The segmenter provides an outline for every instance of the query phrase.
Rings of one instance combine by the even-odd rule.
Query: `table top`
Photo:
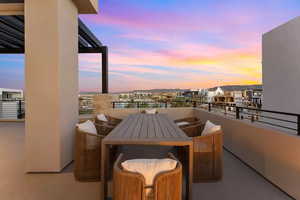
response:
[[[103,143],[108,144],[146,144],[169,145],[190,145],[192,142],[192,138],[189,138],[166,114],[132,114],[127,117],[107,136],[103,139]]]

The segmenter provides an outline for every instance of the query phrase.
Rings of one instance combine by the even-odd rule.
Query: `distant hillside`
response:
[[[256,89],[259,90],[263,90],[262,85],[230,85],[226,86],[220,86],[220,88],[224,91],[235,91],[250,90]],[[219,87],[208,88],[209,91],[213,91],[217,89]]]
[[[135,90],[131,92],[142,92],[157,93],[163,93],[174,92],[178,92],[187,91],[187,89],[151,89],[147,90]]]
[[[222,90],[227,91],[234,91],[247,90],[258,89],[262,89],[262,85],[229,85],[227,86],[220,86]],[[178,92],[182,92],[189,91],[189,89],[151,89],[147,90],[138,90],[128,91],[129,93],[136,92],[142,92],[157,93],[161,93]],[[80,94],[85,95],[93,95],[100,94],[102,93],[96,92],[80,92]],[[207,90],[213,91],[217,89],[217,87],[212,87],[214,88],[210,88]],[[110,94],[128,93],[126,92],[114,92]]]

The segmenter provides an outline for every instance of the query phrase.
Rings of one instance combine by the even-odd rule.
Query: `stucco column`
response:
[[[72,0],[25,0],[25,50],[26,54],[25,63],[25,71],[26,125],[26,172],[58,172],[71,162],[73,158],[74,131],[78,118],[78,14],[78,10]]]

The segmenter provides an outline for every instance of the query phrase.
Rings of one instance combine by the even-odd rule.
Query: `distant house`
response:
[[[198,97],[201,92],[201,89],[191,89],[184,91],[182,94],[182,96],[191,98],[196,97]]]
[[[23,90],[10,89],[4,88],[0,88],[0,100],[6,100],[4,101],[13,100],[19,100],[23,99]]]
[[[224,95],[224,91],[219,87],[215,89],[208,89],[207,94],[207,102],[214,102],[215,100],[214,98],[217,96],[222,96]]]
[[[23,108],[24,108],[24,103],[17,100],[23,100],[23,91],[21,90],[10,89],[4,88],[0,88],[0,118],[9,119],[15,119],[19,118]]]

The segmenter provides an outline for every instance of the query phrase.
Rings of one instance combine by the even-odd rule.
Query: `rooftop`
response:
[[[99,200],[100,190],[100,182],[88,183],[82,183],[75,181],[72,171],[73,167],[71,163],[62,173],[42,173],[24,174],[24,168],[25,164],[24,157],[24,133],[24,123],[8,123],[2,122],[0,125],[0,144],[1,148],[0,155],[0,177],[0,199],[29,200],[38,200],[42,199],[47,200],[66,200],[70,199],[75,200],[82,200],[86,199],[93,200]],[[260,199],[285,200],[290,200],[291,198],[270,183],[236,158],[230,153],[224,150],[224,177],[222,181],[215,183],[202,183],[193,185],[194,189],[194,199],[201,197],[202,200],[220,199],[226,200],[241,199],[245,200]]]

